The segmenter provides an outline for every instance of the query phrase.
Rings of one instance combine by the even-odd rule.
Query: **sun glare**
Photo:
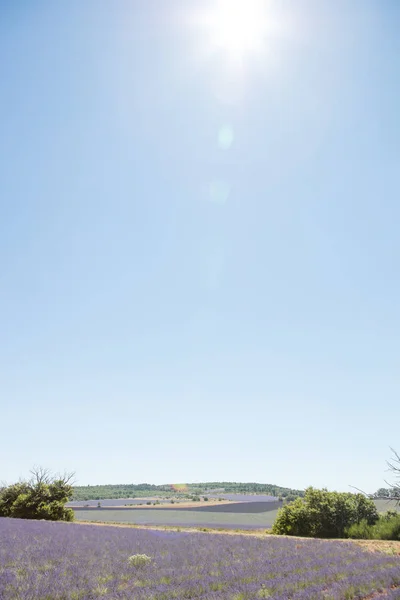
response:
[[[209,25],[212,44],[224,50],[233,58],[241,59],[250,53],[256,52],[262,49],[265,39],[267,24],[265,5],[265,0],[216,0],[216,5],[209,17]]]

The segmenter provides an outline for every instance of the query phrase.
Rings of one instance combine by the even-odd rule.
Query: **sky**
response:
[[[26,476],[35,464],[57,472],[74,471],[77,484],[255,481],[302,489],[310,485],[350,492],[353,485],[370,493],[385,485],[390,446],[400,451],[399,427],[400,359],[399,271],[400,163],[400,3],[395,0],[232,0],[229,10],[225,0],[89,0],[64,3],[47,0],[0,0],[0,480],[10,483]]]

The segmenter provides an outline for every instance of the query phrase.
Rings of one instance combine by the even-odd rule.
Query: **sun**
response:
[[[268,22],[266,13],[265,0],[215,0],[216,4],[208,16],[208,26],[212,44],[224,51],[233,59],[243,59],[248,55],[262,50],[265,40]]]

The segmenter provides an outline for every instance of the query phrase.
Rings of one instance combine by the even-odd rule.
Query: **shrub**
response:
[[[12,508],[14,504],[17,500],[20,495],[26,495],[30,490],[29,484],[25,482],[20,482],[3,488],[0,492],[0,516],[7,517],[12,517]]]
[[[135,554],[137,555],[133,555],[128,558],[128,562],[130,566],[140,567],[144,566],[148,564],[152,561],[152,558],[145,554]]]
[[[400,540],[400,514],[396,514],[396,515],[389,518],[382,516],[379,520],[374,527],[375,538],[383,540]]]
[[[381,515],[381,518],[385,520],[389,521],[393,518],[395,518],[400,515],[399,514],[396,510],[389,510],[387,511]]]
[[[360,523],[356,523],[347,528],[345,532],[346,537],[353,539],[373,539],[374,535],[373,526],[369,525],[364,518]]]
[[[312,529],[312,525],[310,519],[307,508],[304,502],[300,498],[279,509],[277,516],[272,529],[273,534],[302,536],[309,537],[315,534]]]
[[[72,475],[54,478],[45,469],[36,469],[32,471],[34,477],[28,482],[21,482],[5,487],[0,490],[0,517],[7,517],[27,519],[36,519],[72,521],[74,518],[74,514],[73,510],[65,507],[66,502],[72,497],[73,491],[71,482]]]
[[[379,518],[374,502],[361,494],[330,492],[326,490],[318,490],[311,487],[306,490],[304,498],[299,498],[279,509],[272,531],[276,534],[292,535],[308,537],[339,538],[345,536],[345,530],[364,519],[368,525],[373,525]]]
[[[284,498],[285,502],[289,503],[294,501],[299,496],[297,496],[293,494],[289,494]]]
[[[355,539],[369,539],[392,540],[400,540],[400,514],[396,513],[392,516],[385,514],[380,516],[379,520],[374,525],[370,525],[363,519],[359,524],[355,524],[349,527],[346,531],[347,537]],[[388,511],[389,513],[394,511]]]

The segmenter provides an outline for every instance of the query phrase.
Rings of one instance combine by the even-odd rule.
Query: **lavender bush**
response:
[[[1,518],[0,523],[0,600],[117,600],[121,599],[154,600],[192,599],[211,600],[244,600],[268,598],[279,600],[325,600],[361,598],[376,599],[400,599],[400,557],[366,552],[353,543],[289,538],[254,538],[237,535],[220,535],[142,530],[51,522],[29,521]],[[152,559],[141,561],[140,568],[129,557],[143,554]]]

